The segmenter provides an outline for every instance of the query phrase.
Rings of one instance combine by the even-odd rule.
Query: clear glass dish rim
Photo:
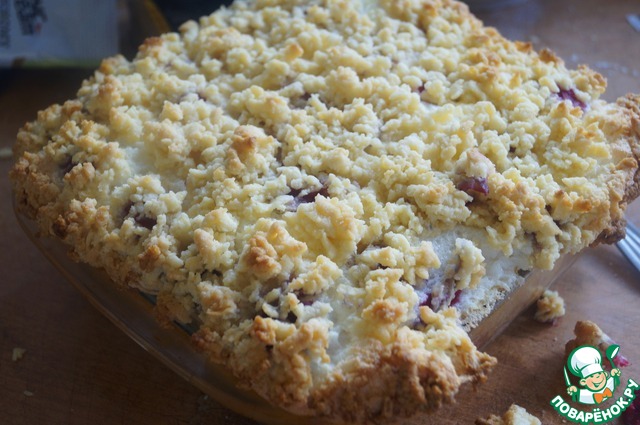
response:
[[[319,425],[336,423],[325,418],[301,417],[274,406],[252,391],[237,387],[239,382],[223,365],[214,364],[195,348],[186,332],[177,325],[165,327],[154,317],[153,306],[148,297],[138,291],[115,284],[106,273],[87,264],[74,262],[67,253],[68,247],[61,241],[49,236],[41,237],[37,224],[19,211],[14,198],[14,212],[20,226],[31,241],[63,275],[93,306],[140,346],[180,376],[197,387],[217,402],[239,414],[259,422],[271,425],[289,423]],[[523,285],[517,288],[496,304],[490,314],[476,327],[470,331],[471,340],[481,349],[485,347],[505,329],[517,316],[529,306],[575,262],[579,255],[564,255],[557,261],[553,270],[535,270],[526,277]]]

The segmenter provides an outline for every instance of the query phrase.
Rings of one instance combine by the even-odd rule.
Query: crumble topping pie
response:
[[[18,133],[12,179],[20,210],[38,221],[43,232],[64,239],[76,259],[105,269],[114,281],[156,295],[159,319],[184,323],[196,330],[192,338],[214,361],[226,364],[243,383],[278,406],[299,414],[368,422],[433,410],[453,399],[461,383],[483,381],[496,360],[476,349],[467,334],[533,268],[550,269],[561,254],[576,252],[594,243],[615,241],[624,234],[624,207],[638,195],[639,97],[629,96],[611,104],[598,99],[605,89],[605,78],[585,67],[571,71],[548,49],[536,53],[528,43],[506,41],[494,28],[484,27],[463,4],[448,0],[237,0],[233,5],[181,27],[179,32],[148,39],[131,62],[120,56],[107,59],[71,100],[42,111]]]

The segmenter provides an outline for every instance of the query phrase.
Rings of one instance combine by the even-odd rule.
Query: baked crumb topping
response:
[[[19,361],[23,358],[26,353],[27,350],[23,348],[19,347],[14,347],[12,351],[12,361],[15,362]]]
[[[195,328],[194,341],[215,361],[224,362],[242,381],[275,404],[295,412],[364,422],[432,410],[452,399],[462,383],[483,381],[496,360],[476,349],[463,328],[474,327],[501,297],[523,281],[523,271],[552,267],[558,256],[619,237],[625,205],[638,193],[638,99],[632,96],[610,105],[599,99],[606,86],[603,77],[585,67],[570,71],[551,51],[534,52],[528,43],[510,42],[469,14],[465,5],[449,0],[259,0],[238,2],[184,26],[178,32],[146,40],[132,62],[118,56],[105,60],[92,78],[84,82],[75,99],[46,109],[18,133],[12,177],[20,208],[38,220],[43,230],[66,241],[77,259],[105,269],[115,281],[157,295],[159,317],[166,322],[176,320]]]
[[[515,404],[512,404],[502,417],[495,415],[491,415],[489,418],[476,420],[476,425],[541,425],[541,421],[537,418],[529,413],[523,408]]]
[[[545,290],[542,296],[538,300],[536,306],[537,308],[534,317],[536,321],[543,323],[554,323],[565,314],[565,306],[564,299],[559,295],[557,291]]]
[[[588,320],[576,322],[574,329],[575,338],[567,342],[565,346],[565,355],[568,357],[573,350],[583,345],[588,345],[596,347],[602,352],[605,353],[609,346],[616,344],[614,340],[608,335],[595,323]],[[618,368],[622,367],[626,367],[630,365],[629,361],[623,354],[619,354],[613,358],[613,362]]]

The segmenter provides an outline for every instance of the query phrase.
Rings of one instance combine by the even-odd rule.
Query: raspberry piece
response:
[[[431,300],[432,302],[432,295],[430,294],[425,293],[423,294],[419,294],[420,297],[419,302],[419,307],[426,306],[432,307]]]
[[[454,294],[454,296],[450,303],[450,306],[455,306],[460,303],[460,298],[462,291],[463,290],[456,290]]]
[[[629,366],[631,364],[627,358],[625,356],[621,355],[617,355],[614,359],[613,357],[613,361],[616,366],[616,367],[620,368]]]
[[[149,230],[152,230],[153,228],[157,223],[157,219],[143,215],[139,214],[137,214],[134,218],[135,222],[139,225]]]
[[[153,217],[149,217],[142,212],[139,212],[135,206],[137,205],[130,201],[124,205],[122,213],[124,217],[133,215],[132,216],[136,224],[149,230],[152,230],[157,223],[157,219]]]
[[[584,111],[587,106],[585,103],[578,99],[573,89],[561,89],[557,94],[561,100],[569,100],[574,107],[580,107]]]
[[[483,177],[468,177],[461,181],[457,186],[458,189],[465,192],[471,196],[478,194],[487,195],[489,192],[489,188],[487,179]]]
[[[290,195],[294,197],[298,203],[298,204],[314,202],[317,195],[321,195],[326,197],[330,197],[328,191],[326,187],[323,187],[318,190],[312,190],[303,195],[300,194],[304,191],[301,189],[291,189]]]
[[[319,195],[329,198],[330,196],[327,188],[324,184],[321,188],[316,190],[314,189],[308,191],[308,189],[292,189],[289,193],[294,199],[287,207],[288,210],[296,211],[299,205],[314,202],[316,197]],[[301,194],[306,191],[307,191],[305,194]]]

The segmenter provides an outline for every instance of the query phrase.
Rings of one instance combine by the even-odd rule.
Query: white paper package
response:
[[[19,66],[93,65],[101,59],[118,52],[118,21],[116,0],[0,0],[0,67]]]

